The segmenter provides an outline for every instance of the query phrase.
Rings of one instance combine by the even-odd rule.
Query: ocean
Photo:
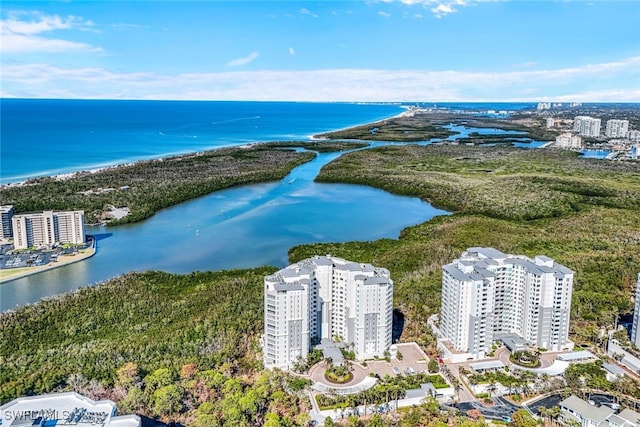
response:
[[[308,140],[312,134],[338,129],[390,117],[404,111],[399,104],[312,103],[270,102],[138,101],[84,100],[47,100],[1,99],[0,110],[2,151],[0,158],[0,185],[35,177],[54,175],[153,158],[262,141]]]
[[[20,99],[0,99],[0,138],[2,142],[0,157],[0,184],[23,181],[29,178],[61,174],[147,159],[262,141],[308,140],[313,134],[339,129],[391,117],[404,111],[403,105],[394,103],[332,103],[193,101],[59,100]],[[453,109],[520,110],[534,105],[523,103],[438,103],[419,105],[424,107],[435,106]]]

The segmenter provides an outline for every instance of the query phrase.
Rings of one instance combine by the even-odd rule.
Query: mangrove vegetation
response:
[[[100,221],[109,221],[114,224],[138,222],[149,217],[159,210],[223,189],[235,186],[281,179],[295,167],[314,158],[314,152],[301,152],[258,144],[249,146],[226,148],[205,152],[146,161],[106,168],[96,172],[79,172],[63,178],[47,177],[31,179],[21,185],[4,186],[0,191],[0,203],[13,205],[16,213],[21,213],[46,210],[84,210],[86,223],[96,223]],[[110,212],[115,208],[128,208],[129,215],[115,219]],[[303,146],[304,142],[297,145],[289,142],[290,146]],[[338,150],[343,149],[344,144],[340,144]],[[328,143],[327,150],[332,148]]]

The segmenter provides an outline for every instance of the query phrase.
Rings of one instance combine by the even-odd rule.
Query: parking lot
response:
[[[77,248],[73,247],[68,248],[58,247],[51,249],[36,249],[24,252],[15,253],[11,253],[6,249],[0,252],[0,269],[7,269],[29,267],[35,267],[50,264],[48,263],[57,261],[58,256],[67,255],[78,252],[78,249],[83,249],[88,245],[84,245]]]
[[[428,359],[416,343],[404,343],[402,344],[397,344],[398,350],[401,355],[402,360],[392,359],[389,363],[384,360],[372,361],[367,361],[367,366],[372,372],[378,374],[381,378],[388,374],[389,376],[405,375],[409,375],[423,372],[427,372],[427,367]]]
[[[484,417],[488,419],[510,421],[511,419],[511,415],[516,411],[523,408],[520,406],[516,405],[501,397],[495,397],[493,406],[486,406],[477,401],[469,402],[464,402],[453,405],[465,414],[468,410],[477,409],[482,413]]]

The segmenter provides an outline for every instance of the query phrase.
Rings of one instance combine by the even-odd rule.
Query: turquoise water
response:
[[[156,157],[204,150],[259,141],[306,140],[314,134],[390,117],[403,111],[400,105],[390,104],[261,102],[128,101],[51,100],[0,99],[0,110],[2,150],[0,158],[0,184],[19,181],[32,177],[51,175],[91,169]]]

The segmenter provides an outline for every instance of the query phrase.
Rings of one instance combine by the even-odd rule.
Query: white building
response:
[[[640,273],[638,273],[636,289],[635,294],[635,301],[633,321],[632,325],[631,334],[631,343],[635,345],[636,347],[640,347]]]
[[[591,427],[606,426],[608,418],[614,415],[615,411],[609,407],[605,406],[598,407],[590,404],[574,395],[572,395],[558,403],[561,410],[561,418],[567,425],[572,421],[577,422],[580,427]]]
[[[556,144],[555,142],[556,147],[564,149],[578,149],[582,148],[582,140],[579,136],[568,133],[564,133],[556,137]]]
[[[493,248],[468,248],[460,258],[443,267],[440,331],[442,337],[454,351],[468,354],[474,358],[485,358],[498,334],[516,334],[533,346],[558,351],[569,347],[568,332],[573,279],[573,271],[545,256],[536,256],[534,260],[524,256],[507,255]]]
[[[538,102],[537,109],[538,111],[547,110],[551,108],[551,103],[549,102],[540,102],[539,104]]]
[[[0,234],[0,238],[7,239],[13,237],[12,226],[12,219],[14,215],[14,210],[12,205],[4,205],[0,207],[0,227],[1,225]]]
[[[141,419],[135,415],[117,416],[116,403],[110,400],[95,401],[74,392],[68,392],[18,398],[0,406],[0,423],[1,427],[52,426],[72,425],[79,427],[141,427]]]
[[[640,414],[630,409],[626,408],[617,413],[616,412],[619,408],[619,404],[605,404],[598,406],[583,400],[574,395],[572,395],[558,403],[561,410],[560,419],[566,425],[575,422],[581,427],[636,427],[640,426]]]
[[[84,211],[67,211],[61,212],[45,211],[41,213],[14,215],[12,219],[12,229],[14,241],[14,247],[17,249],[26,249],[30,247],[43,245],[48,246],[57,243],[62,243],[81,244],[85,243],[84,215]]]
[[[264,314],[265,330],[262,340],[264,366],[268,368],[288,369],[300,357],[306,357],[313,343],[322,340],[338,340],[352,345],[358,359],[381,357],[391,344],[392,324],[393,284],[388,270],[367,264],[361,264],[330,256],[316,256],[291,265],[264,279],[265,310]]]
[[[606,122],[605,135],[611,138],[626,138],[628,133],[629,121],[627,120],[623,120],[611,119]]]
[[[601,120],[587,116],[576,116],[574,119],[574,124],[573,131],[578,133],[583,136],[592,137],[598,138],[600,135]]]
[[[628,131],[627,136],[629,140],[633,142],[637,142],[640,141],[640,130],[630,130],[632,131]]]

